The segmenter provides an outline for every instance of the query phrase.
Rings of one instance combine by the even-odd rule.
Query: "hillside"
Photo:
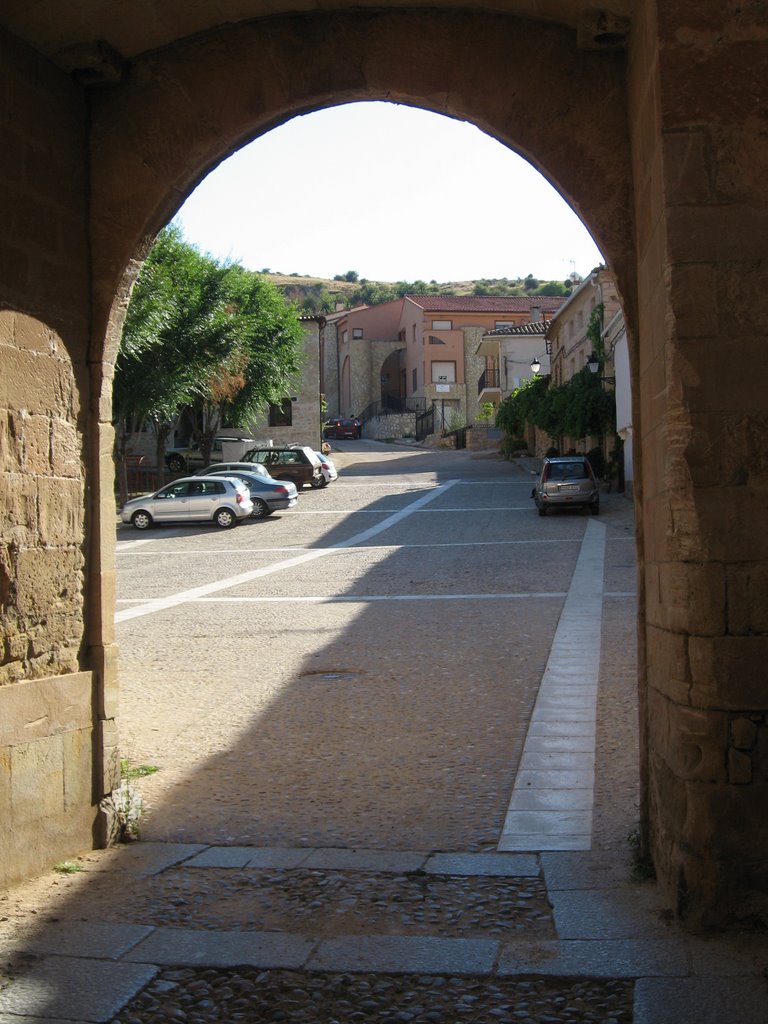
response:
[[[454,295],[569,295],[573,286],[581,280],[547,281],[539,280],[530,275],[524,279],[487,279],[438,283],[433,280],[428,283],[422,280],[411,282],[382,282],[363,279],[348,280],[352,272],[344,278],[332,280],[305,276],[265,273],[266,277],[305,313],[331,313],[340,302],[347,308],[363,304],[370,305],[398,298],[407,293]]]

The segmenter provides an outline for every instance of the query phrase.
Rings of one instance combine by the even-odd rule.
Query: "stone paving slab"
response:
[[[544,852],[540,855],[548,892],[559,890],[580,890],[615,889],[618,885],[627,887],[627,901],[634,902],[636,892],[642,889],[643,883],[631,883],[631,866],[628,854],[617,855],[600,851],[583,851],[576,853]]]
[[[223,967],[247,965],[268,968],[297,968],[304,965],[315,943],[313,939],[300,934],[276,932],[248,932],[169,928],[158,928],[146,939],[123,957],[125,961],[166,965]]]
[[[591,788],[571,789],[560,787],[556,789],[540,786],[527,788],[516,788],[510,804],[510,811],[591,811],[593,804],[593,792]]]
[[[660,976],[683,977],[688,974],[688,959],[684,940],[668,941],[649,939],[621,939],[596,941],[540,941],[505,944],[498,970],[499,975],[529,974],[570,977],[628,978],[646,976]]]
[[[524,753],[520,761],[520,769],[528,771],[553,769],[560,770],[588,771],[593,774],[595,758],[593,751],[585,752],[552,751],[548,750],[535,752],[529,751]]]
[[[323,941],[306,966],[310,970],[351,972],[372,971],[392,973],[491,974],[499,949],[499,942],[485,939],[455,939],[430,937],[381,936],[332,938]]]
[[[106,857],[98,864],[88,868],[89,871],[114,871],[127,872],[139,877],[149,877],[188,860],[205,849],[205,844],[166,843],[154,841],[147,842],[143,841],[114,848],[114,856]]]
[[[550,834],[546,837],[545,844],[548,851],[588,851],[591,846],[591,832],[587,831],[581,834]],[[503,835],[497,847],[500,851],[535,852],[542,851],[542,836],[539,832],[528,835]]]
[[[550,813],[543,810],[517,810],[513,809],[508,812],[502,832],[502,840],[519,838],[528,835],[537,835],[542,841],[556,835],[591,835],[592,809],[572,811],[560,810]]]
[[[247,867],[291,870],[299,866],[311,853],[311,849],[264,847],[228,847],[212,846],[200,853],[184,864],[185,867],[196,868],[243,868]]]
[[[11,1015],[0,1013],[0,1024],[73,1024],[73,1018],[67,1020],[61,1019],[54,1019],[49,1017],[41,1018],[40,1017],[20,1016],[15,1014]]]
[[[516,786],[520,791],[540,789],[556,791],[565,790],[593,789],[595,775],[594,770],[586,768],[579,770],[544,768],[536,770],[525,769],[518,772],[516,778]]]
[[[300,866],[306,869],[381,871],[391,873],[405,873],[419,870],[423,867],[427,857],[427,853],[344,849],[329,849],[314,850]]]
[[[631,892],[627,889],[570,891],[556,890],[549,893],[554,915],[556,931],[561,940],[574,939],[629,939],[641,935],[649,937],[668,937],[674,933],[674,927],[659,918],[659,908],[653,893],[644,894],[642,890]]]
[[[679,1024],[691,1022],[698,1024],[764,1024],[768,1018],[768,986],[766,981],[747,977],[736,980],[686,978],[672,980],[651,978],[640,978],[635,987],[633,1024]]]
[[[22,938],[21,945],[26,952],[58,954],[64,952],[71,957],[84,957],[108,960],[117,960],[152,932],[152,926],[128,924],[117,924],[94,921],[67,921],[44,923],[39,930]]]
[[[494,854],[467,854],[437,853],[428,858],[424,869],[427,873],[465,876],[506,877],[537,877],[540,870],[537,857],[492,853]]]
[[[81,1022],[79,1024],[101,1024],[108,1021],[156,975],[158,969],[151,964],[116,962],[73,957],[53,956],[44,960],[0,992],[0,1020],[4,1014],[16,1015],[17,1024],[23,1024],[24,1017],[41,1018],[50,1024],[51,1019]]]

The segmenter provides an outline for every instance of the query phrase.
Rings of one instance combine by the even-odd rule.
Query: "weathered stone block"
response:
[[[691,700],[697,707],[736,710],[748,708],[761,709],[768,705],[768,696],[766,692],[765,668],[768,663],[768,637],[760,636],[724,637],[692,637],[689,642],[689,653],[692,679]]]
[[[711,142],[708,132],[700,131],[667,132],[662,137],[665,173],[666,198],[669,205],[700,203],[711,201],[713,192],[712,179],[712,163]]]
[[[92,729],[88,728],[65,733],[62,737],[63,779],[63,813],[80,813],[94,802],[93,783],[93,770],[94,758]]]
[[[11,750],[12,814],[11,820],[14,827],[27,825],[34,822],[49,822],[61,820],[63,806],[64,784],[62,738],[60,734],[45,737],[30,743],[17,746]]]
[[[657,588],[653,593],[648,589],[648,620],[666,629],[681,633],[705,633],[722,634],[725,623],[725,584],[723,567],[716,563],[679,563],[669,562],[657,566]]]
[[[756,723],[747,718],[736,718],[731,723],[731,741],[733,746],[739,750],[750,750],[755,744],[758,732]]]
[[[11,326],[11,336],[14,345],[21,349],[27,349],[44,353],[50,353],[54,347],[54,334],[52,330],[39,320],[20,312],[13,312],[7,315]]]
[[[687,650],[687,636],[648,625],[646,636],[648,676],[652,686],[661,694],[678,704],[689,704],[690,682],[691,684]]]
[[[82,439],[74,422],[60,418],[55,418],[51,424],[50,448],[51,454],[51,466],[53,473],[57,476],[80,479],[82,475]],[[73,415],[77,412],[73,408]]]
[[[3,353],[3,372],[0,376],[0,405],[11,410],[18,407],[20,397],[23,396],[23,405],[28,413],[42,415],[62,407],[62,396],[71,396],[71,374],[68,370],[62,375],[61,361],[48,355],[33,351],[8,348]]]
[[[678,779],[688,781],[726,782],[726,753],[728,746],[728,722],[726,716],[695,708],[680,706],[667,699],[652,688],[648,696],[648,706],[649,718],[653,725],[651,748],[654,755],[664,761],[673,775]]]
[[[92,725],[92,677],[89,671],[23,682],[0,689],[0,748],[16,746],[54,734],[87,728]]]
[[[21,546],[33,543],[38,526],[37,491],[35,478],[18,474],[9,475],[0,478],[0,505],[3,509],[4,519],[4,538],[7,543],[12,541]]]
[[[83,487],[80,479],[67,479],[44,477],[38,477],[36,481],[39,513],[39,533],[41,541],[48,547],[61,547],[77,544],[83,533],[84,527]]]
[[[728,780],[731,784],[744,785],[751,783],[752,779],[752,762],[750,756],[743,751],[731,748],[728,752]]]
[[[671,290],[670,301],[675,312],[679,339],[715,337],[718,333],[720,320],[716,270],[713,266],[705,264],[678,266],[671,268],[670,281]]]
[[[29,549],[20,552],[18,560],[18,577],[16,606],[20,616],[35,618],[47,614],[54,603],[59,612],[70,611],[78,617],[82,606],[82,583],[83,553],[79,550],[63,550]]]

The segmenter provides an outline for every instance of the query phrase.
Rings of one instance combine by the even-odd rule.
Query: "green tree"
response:
[[[220,264],[184,241],[180,229],[173,225],[161,232],[140,273],[128,307],[116,369],[114,399],[119,437],[126,438],[137,423],[148,424],[155,431],[158,467],[163,466],[166,441],[183,407],[193,410],[194,435],[207,459],[215,435],[225,414],[231,426],[244,427],[267,402],[281,400],[300,369],[302,330],[295,310],[268,280],[235,264]]]

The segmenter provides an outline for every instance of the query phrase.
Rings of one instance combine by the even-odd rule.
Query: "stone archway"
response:
[[[532,22],[496,12],[393,9],[283,16],[233,25],[167,46],[168,32],[132,59],[127,74],[103,47],[97,53],[112,82],[85,94],[88,73],[73,81],[41,54],[57,54],[55,34],[38,51],[2,35],[9,98],[7,190],[0,300],[5,390],[2,394],[4,478],[16,490],[26,449],[9,422],[20,422],[28,399],[19,353],[64,346],[77,384],[67,397],[40,359],[28,393],[57,421],[70,411],[79,490],[64,545],[85,553],[82,569],[70,566],[60,587],[50,572],[57,558],[38,523],[18,559],[0,567],[2,608],[21,608],[25,585],[37,579],[40,605],[50,618],[65,605],[77,618],[64,647],[42,629],[33,636],[5,627],[6,673],[0,696],[5,713],[33,694],[45,713],[36,719],[69,787],[55,806],[45,804],[45,828],[36,808],[0,841],[10,878],[25,861],[25,836],[60,833],[70,799],[81,805],[108,789],[114,776],[113,521],[110,398],[112,364],[131,281],[145,248],[201,177],[236,148],[296,114],[352,99],[390,99],[471,120],[530,159],[566,197],[589,227],[617,277],[628,322],[635,398],[636,478],[641,576],[640,657],[646,819],[660,880],[693,922],[718,922],[750,914],[768,919],[768,713],[762,669],[767,624],[762,454],[768,411],[762,372],[767,322],[764,298],[768,114],[762,101],[767,48],[758,8],[732,13],[714,4],[673,6],[644,0],[634,5],[628,54],[579,48],[570,4],[537,5],[565,24]],[[86,727],[74,728],[58,700],[60,680],[79,675],[92,698],[95,753],[92,773]],[[0,810],[14,806],[12,770],[0,776]],[[49,443],[42,462],[61,493]],[[44,328],[19,332],[18,316],[29,316]]]

